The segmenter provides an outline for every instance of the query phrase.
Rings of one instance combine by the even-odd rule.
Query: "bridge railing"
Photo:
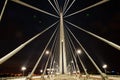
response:
[[[27,77],[1,77],[0,80],[19,80],[23,79],[23,80]]]

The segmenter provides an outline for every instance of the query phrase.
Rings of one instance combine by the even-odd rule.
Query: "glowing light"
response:
[[[47,56],[49,53],[48,49],[46,52]]]
[[[24,65],[21,69],[23,71],[23,75],[24,77],[24,72],[26,69],[26,67]]]
[[[73,63],[73,61],[70,62]]]
[[[43,71],[44,70],[40,70],[41,74]]]
[[[27,70],[26,69],[26,67],[24,66],[20,69],[23,71]]]
[[[106,63],[105,65],[104,63],[103,68],[106,69],[107,67]]]
[[[77,51],[78,54],[81,54],[82,52],[79,48]]]

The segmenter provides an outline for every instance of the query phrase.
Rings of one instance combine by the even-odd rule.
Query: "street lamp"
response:
[[[77,51],[77,54],[81,54],[82,52],[81,48],[80,50],[79,48]]]
[[[21,69],[23,71],[23,75],[24,77],[24,72],[26,69],[26,67],[24,65]]]
[[[45,53],[47,56],[49,53],[48,49]]]
[[[72,59],[71,63],[74,63]]]
[[[40,73],[44,72],[42,71],[44,70],[40,70]]]
[[[107,65],[105,64],[102,66],[106,74],[106,71]]]

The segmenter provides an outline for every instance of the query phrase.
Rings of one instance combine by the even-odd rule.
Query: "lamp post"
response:
[[[85,67],[80,57],[79,58],[79,54],[82,54],[82,50],[80,49],[79,49],[76,51],[78,55],[78,58],[81,64],[86,75],[86,78],[90,77],[89,76],[89,75],[86,68]]]
[[[21,69],[23,72],[23,77],[24,75],[24,71],[25,73],[26,67],[24,65]]]
[[[107,65],[105,64],[102,66],[106,74],[107,70],[106,72]]]
[[[43,73],[43,70],[41,68],[40,73]]]

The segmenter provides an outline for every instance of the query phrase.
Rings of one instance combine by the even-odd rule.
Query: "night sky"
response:
[[[31,9],[20,5],[13,2],[9,0],[1,22],[0,23],[0,58],[7,54],[8,53],[13,50],[21,44],[23,43],[38,33],[42,31],[49,26],[58,20],[58,19]],[[111,0],[108,2],[103,4],[85,11],[83,12],[70,17],[64,19],[73,23],[74,24],[79,26],[100,36],[117,44],[120,45],[120,2],[117,0]],[[67,23],[68,26],[78,39],[88,52],[95,61],[99,67],[103,70],[102,67],[103,64],[107,64],[108,66],[107,70],[111,72],[111,71],[115,71],[120,73],[120,51],[117,50],[105,43],[81,31],[68,24]],[[0,65],[0,72],[9,73],[20,73],[21,71],[21,66],[25,65],[27,68],[27,72],[30,72],[39,56],[42,52],[44,48],[43,46],[45,46],[52,34],[55,29],[55,26],[48,31],[44,34],[36,39],[22,50],[15,55],[7,61],[4,63]],[[20,0],[25,2],[41,9],[57,15],[47,0]],[[66,15],[74,12],[100,1],[101,0],[76,0],[76,1],[69,11],[68,11]],[[88,71],[92,71],[91,72],[95,70],[93,66],[89,60],[84,55],[81,56],[83,62],[88,69]],[[38,73],[41,68],[43,68],[46,57],[41,61],[41,62],[37,69],[36,73]],[[0,10],[1,12],[4,2],[4,0],[0,0]],[[64,0],[58,0],[61,6],[63,5]],[[71,0],[69,1],[72,2]]]

